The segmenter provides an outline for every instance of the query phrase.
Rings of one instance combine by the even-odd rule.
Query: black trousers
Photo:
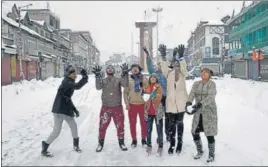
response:
[[[166,112],[166,96],[162,96],[161,103],[162,104],[165,115],[165,133],[166,137],[169,137],[169,119]]]
[[[197,129],[196,128],[195,134],[192,134],[194,141],[197,141],[201,139],[200,134],[200,132],[204,132],[203,123],[203,119],[202,114],[200,114],[199,123]],[[211,144],[215,143],[215,139],[214,136],[207,136],[208,143]]]
[[[148,116],[147,125],[147,144],[150,148],[152,146],[151,142],[152,134],[153,126],[153,122],[155,121],[157,133],[157,137],[159,146],[161,149],[163,146],[163,119],[159,120],[158,125],[157,123],[156,116],[152,116],[150,115]]]
[[[175,141],[176,131],[177,133],[177,137],[178,143],[180,143],[181,144],[183,139],[184,127],[183,118],[184,120],[184,113],[186,112],[184,112],[180,113],[172,114],[174,113],[168,113],[169,125],[169,133],[170,143],[171,147],[175,146],[176,140]]]

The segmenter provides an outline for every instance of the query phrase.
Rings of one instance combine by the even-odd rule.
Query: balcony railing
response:
[[[5,38],[11,39],[14,40],[14,34],[4,33],[2,33],[2,37]]]
[[[264,23],[268,23],[268,10],[265,11],[259,15],[253,18],[247,22],[239,25],[239,26],[231,31],[229,37],[231,39],[235,37],[239,36],[248,31],[254,29],[254,27],[260,25]]]

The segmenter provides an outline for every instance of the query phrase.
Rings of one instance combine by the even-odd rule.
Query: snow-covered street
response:
[[[95,89],[95,78],[90,75],[88,84],[80,90],[75,92],[73,98],[74,103],[80,112],[80,117],[76,119],[78,124],[81,149],[84,151],[80,154],[73,151],[71,133],[67,124],[65,122],[59,138],[48,149],[54,154],[54,158],[47,158],[40,156],[41,148],[41,141],[46,139],[52,130],[53,124],[53,117],[51,109],[57,89],[62,79],[50,78],[44,81],[26,81],[22,84],[15,84],[2,87],[2,165],[8,165],[12,166],[17,165],[45,165],[90,166],[108,165],[119,166],[127,165],[136,166],[149,166],[153,165],[166,166],[183,166],[187,165],[202,166],[206,165],[206,161],[208,154],[207,141],[203,133],[202,136],[205,154],[199,161],[192,158],[196,151],[190,131],[192,116],[185,115],[185,128],[183,150],[180,156],[175,155],[169,156],[167,152],[168,147],[168,143],[164,143],[164,153],[162,157],[156,157],[155,154],[157,147],[156,142],[156,133],[154,128],[153,139],[153,154],[148,157],[144,149],[140,145],[135,149],[130,147],[131,140],[127,112],[125,109],[125,142],[128,147],[128,152],[123,152],[119,149],[115,127],[113,121],[108,129],[104,146],[104,150],[100,153],[94,152],[97,146],[98,136],[99,111],[101,106],[101,92]],[[213,165],[252,166],[268,166],[268,109],[267,105],[268,93],[268,83],[262,83],[231,78],[227,76],[223,79],[215,80],[218,92],[217,97],[219,128],[219,133],[216,137],[216,158]],[[140,142],[140,131],[139,124],[137,122],[138,142]],[[187,81],[189,91],[194,81]]]

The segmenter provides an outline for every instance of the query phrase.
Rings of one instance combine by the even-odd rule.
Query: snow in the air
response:
[[[53,116],[51,112],[52,104],[58,87],[62,79],[50,78],[44,81],[26,81],[22,84],[15,84],[2,87],[2,165],[39,165],[43,166],[50,165],[62,165],[75,166],[91,165],[95,166],[100,165],[111,165],[120,166],[124,165],[139,166],[149,165],[170,166],[183,166],[187,165],[200,166],[207,165],[206,160],[208,152],[206,139],[202,133],[205,155],[199,160],[193,160],[193,156],[196,152],[190,131],[192,116],[185,115],[185,127],[183,151],[180,156],[177,155],[169,156],[167,152],[168,147],[168,143],[164,143],[164,153],[162,157],[156,157],[155,154],[157,147],[156,142],[156,133],[154,128],[152,143],[153,141],[153,154],[148,157],[144,149],[140,146],[135,149],[130,147],[131,140],[127,112],[125,110],[125,141],[129,151],[124,152],[119,149],[115,127],[112,120],[107,132],[103,153],[98,153],[94,152],[97,146],[98,135],[99,112],[101,105],[101,92],[95,89],[95,78],[90,75],[88,84],[80,90],[75,92],[73,98],[74,103],[80,112],[80,117],[76,119],[79,130],[80,144],[83,152],[79,154],[73,151],[72,144],[72,138],[70,130],[67,124],[65,123],[58,139],[53,142],[49,149],[55,156],[51,158],[40,157],[41,147],[41,141],[46,139],[52,130],[53,124]],[[230,165],[263,166],[268,165],[268,89],[268,84],[226,77],[215,80],[218,93],[216,98],[218,106],[218,113],[219,133],[216,139],[216,160],[212,165]],[[194,81],[187,81],[187,86],[189,91]],[[138,136],[140,136],[139,122],[137,128]]]

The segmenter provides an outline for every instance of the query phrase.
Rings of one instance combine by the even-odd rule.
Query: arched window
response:
[[[212,37],[212,45],[213,55],[219,55],[219,38],[218,37],[214,37],[213,39]]]

